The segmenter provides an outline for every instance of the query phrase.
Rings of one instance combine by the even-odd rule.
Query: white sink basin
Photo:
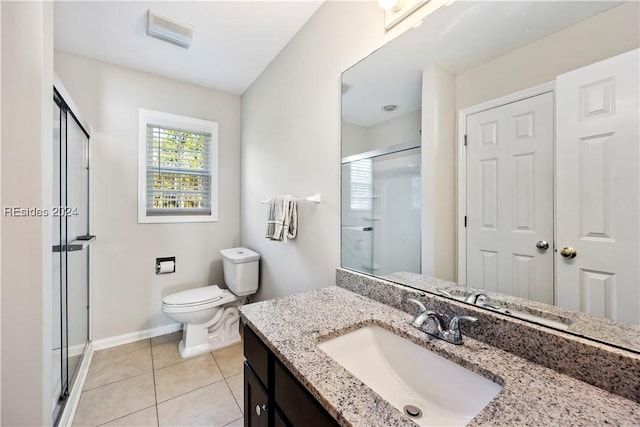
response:
[[[412,405],[420,409],[422,414],[411,419],[421,426],[458,426],[465,425],[477,415],[501,390],[501,386],[389,331],[377,326],[367,326],[321,343],[319,347],[341,365],[400,411],[404,412],[405,405]]]

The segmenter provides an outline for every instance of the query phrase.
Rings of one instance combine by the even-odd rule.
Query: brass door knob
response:
[[[570,258],[571,259],[576,257],[577,255],[577,253],[575,249],[571,247],[563,247],[560,252],[561,256],[566,258]]]

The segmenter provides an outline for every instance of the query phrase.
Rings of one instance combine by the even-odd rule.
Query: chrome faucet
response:
[[[464,301],[468,303],[477,304],[478,304],[487,298],[487,294],[485,292],[481,291],[474,291],[466,297]]]
[[[450,319],[448,327],[445,329],[442,316],[433,311],[427,310],[425,306],[420,301],[413,299],[407,299],[419,306],[419,310],[411,322],[412,325],[430,335],[456,345],[461,345],[463,342],[460,326],[460,321],[467,321],[474,322],[478,320],[476,317],[463,315],[455,315]]]

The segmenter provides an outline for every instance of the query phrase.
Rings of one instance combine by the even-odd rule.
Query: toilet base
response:
[[[239,343],[241,339],[239,332],[239,317],[238,310],[236,306],[225,307],[222,314],[216,322],[210,326],[206,324],[183,324],[183,337],[178,346],[178,352],[182,358],[187,358],[195,356]]]

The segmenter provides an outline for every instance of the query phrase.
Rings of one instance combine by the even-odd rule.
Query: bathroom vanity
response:
[[[393,305],[403,305],[407,296],[421,298],[429,306],[437,296],[421,294],[415,290],[390,283],[383,293],[379,287],[371,286],[380,296],[366,297],[337,285],[297,295],[247,305],[240,308],[245,330],[245,425],[287,425],[400,426],[429,425],[428,414],[413,420],[374,390],[375,385],[367,384],[318,346],[334,338],[371,326],[388,331],[400,338],[458,365],[472,373],[499,386],[500,390],[478,413],[468,418],[467,425],[570,425],[639,424],[640,420],[636,371],[627,369],[614,373],[620,384],[630,384],[629,389],[608,391],[490,344],[465,336],[463,345],[455,345],[432,338],[412,326],[413,308],[399,309]],[[465,384],[454,384],[439,378],[430,386],[445,394],[464,389]],[[354,273],[338,270],[342,285],[353,287],[357,280],[371,280]],[[613,348],[612,358],[628,358],[632,366],[640,367],[640,356]],[[491,327],[485,318],[480,318],[474,328]],[[471,307],[451,307],[463,314]],[[374,299],[386,299],[396,302],[382,303]],[[441,304],[455,304],[443,298]],[[523,322],[507,318],[506,322]],[[576,359],[564,363],[581,363]],[[517,336],[510,335],[512,340],[519,340]],[[486,316],[501,316],[490,312]],[[494,335],[501,331],[491,330]]]
[[[244,404],[245,424],[251,426],[286,426],[291,425],[327,427],[337,426],[337,423],[305,388],[289,371],[267,346],[250,328],[244,325],[244,352],[246,360],[244,364]]]

